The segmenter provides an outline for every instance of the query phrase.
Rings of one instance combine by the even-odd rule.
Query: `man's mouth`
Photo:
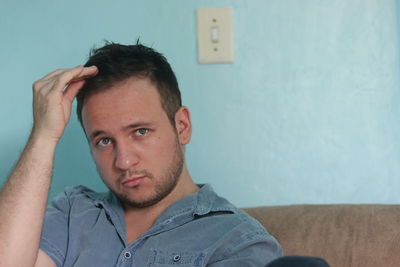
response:
[[[122,185],[126,187],[136,187],[140,185],[142,183],[146,176],[140,176],[136,177],[125,179],[122,181]]]

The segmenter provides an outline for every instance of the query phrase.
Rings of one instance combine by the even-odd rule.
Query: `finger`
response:
[[[67,84],[67,85],[70,83],[86,79],[94,76],[97,75],[98,71],[97,67],[96,66],[92,66],[90,67],[84,67],[81,72],[73,77]]]
[[[81,66],[77,66],[73,68],[66,68],[58,69],[48,74],[39,80],[47,80],[64,72],[77,68],[82,68]]]
[[[68,102],[72,103],[73,100],[76,96],[85,83],[85,80],[81,80],[79,81],[73,82],[69,84],[67,88],[64,92],[64,97]]]
[[[62,74],[63,73],[65,73],[75,69],[78,70],[80,70],[84,67],[80,66],[78,66],[72,69],[59,69],[52,72],[40,79],[35,82],[34,81],[33,87],[34,91],[47,91],[51,90],[54,84],[56,78]]]
[[[72,103],[73,100],[76,96],[85,83],[87,78],[95,76],[98,72],[98,71],[97,67],[93,66],[85,68],[84,68],[78,77],[74,78],[64,91],[64,96],[66,100]]]
[[[58,69],[54,71],[50,73],[49,73],[40,79],[41,80],[46,80],[59,74],[67,70],[68,69]]]
[[[84,67],[80,66],[81,67],[74,68],[60,74],[58,76],[55,80],[52,90],[53,91],[57,93],[63,92],[66,87],[67,86],[72,82],[82,80],[83,78],[84,77],[89,75],[90,74],[94,75],[95,72],[96,74],[96,69],[92,68],[91,69],[90,71],[85,69]],[[81,75],[83,72],[84,76]]]
[[[93,66],[89,67],[77,66],[73,68],[70,68],[58,69],[48,74],[36,82],[34,83],[37,84],[42,84],[53,80],[59,76],[65,73],[73,72],[81,70],[81,75],[73,79],[75,80],[84,79],[92,76],[93,75],[97,74],[98,70],[97,67]]]
[[[91,66],[89,67],[85,67],[83,68],[81,73],[72,79],[72,81],[77,81],[82,80],[95,76],[99,71],[96,66]]]
[[[48,75],[47,74],[47,79],[42,79],[37,82],[35,82],[34,87],[34,91],[41,91],[43,95],[49,93],[52,94],[56,94],[61,95],[71,83],[85,79],[97,75],[98,71],[97,67],[93,66],[89,67],[78,66],[71,69],[62,69],[55,71]]]

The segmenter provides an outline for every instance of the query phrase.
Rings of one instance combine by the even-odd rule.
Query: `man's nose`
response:
[[[115,156],[115,167],[121,170],[128,170],[136,165],[139,161],[139,156],[137,152],[132,144],[120,144],[116,147]]]

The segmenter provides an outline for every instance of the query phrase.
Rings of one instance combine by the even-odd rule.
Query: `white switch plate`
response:
[[[204,64],[211,63],[230,63],[234,61],[233,29],[232,22],[232,8],[228,7],[218,7],[216,8],[201,8],[197,9],[197,19],[198,41],[198,58],[199,62]]]

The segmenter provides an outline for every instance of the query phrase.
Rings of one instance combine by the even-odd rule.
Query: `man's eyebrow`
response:
[[[98,130],[94,131],[90,136],[91,141],[93,139],[100,135],[105,134],[106,132],[101,130]]]
[[[155,123],[151,122],[139,122],[141,121],[137,122],[121,127],[122,130],[127,130],[135,128],[145,127],[149,127],[153,125]],[[90,135],[90,139],[93,139],[100,135],[107,134],[107,132],[102,130],[96,130]]]
[[[146,122],[141,121],[137,122],[130,124],[126,126],[121,127],[122,130],[128,130],[133,128],[148,127],[154,124],[153,122]]]

